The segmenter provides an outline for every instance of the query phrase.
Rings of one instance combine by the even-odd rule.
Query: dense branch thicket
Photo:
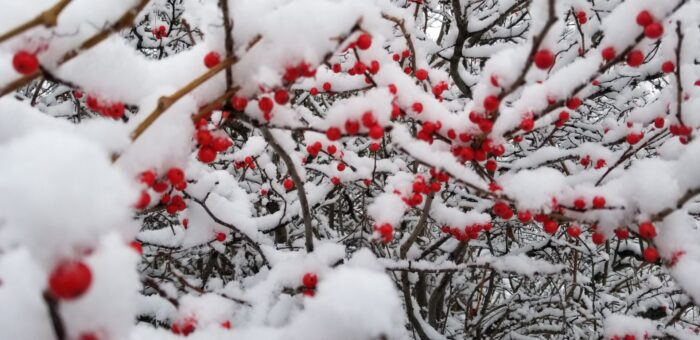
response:
[[[700,331],[699,235],[700,143],[694,138],[700,123],[699,1],[487,0],[203,0],[43,1],[9,5],[0,14],[0,203],[0,303],[0,338],[15,339],[387,339],[691,339]]]

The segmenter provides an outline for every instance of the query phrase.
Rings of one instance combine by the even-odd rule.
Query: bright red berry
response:
[[[601,54],[603,59],[607,61],[609,61],[615,58],[616,54],[614,47],[606,47],[606,48],[602,50]]]
[[[661,37],[663,35],[664,31],[663,25],[659,23],[655,22],[655,23],[650,24],[645,27],[644,34],[647,38],[653,39],[657,39]]]
[[[659,254],[656,248],[651,246],[648,246],[643,252],[643,254],[644,260],[650,263],[654,263],[658,261],[659,259]]]
[[[288,103],[289,101],[289,95],[288,91],[283,89],[280,89],[274,92],[274,99],[276,103],[280,105],[284,105]]]
[[[423,69],[418,69],[415,74],[415,75],[418,80],[423,81],[427,79],[428,78],[428,74],[427,70]]]
[[[581,233],[581,228],[575,225],[570,225],[567,229],[567,233],[570,237],[575,238],[579,237]]]
[[[204,63],[207,68],[212,68],[218,65],[221,61],[221,59],[219,53],[218,53],[214,51],[207,53],[204,58]]]
[[[259,99],[258,104],[259,109],[264,113],[268,113],[272,111],[274,104],[273,100],[268,97],[263,97]]]
[[[627,239],[629,236],[629,230],[625,227],[621,228],[619,228],[615,229],[615,233],[617,237],[621,240]]]
[[[371,46],[372,42],[372,37],[370,34],[364,33],[359,36],[356,42],[357,47],[362,50],[366,50]]]
[[[317,284],[318,280],[318,278],[316,274],[312,273],[307,273],[303,276],[302,281],[303,285],[308,288],[315,288]]]
[[[670,73],[674,72],[676,67],[675,66],[674,62],[670,61],[667,61],[662,64],[662,71],[665,73]]]
[[[656,229],[652,223],[650,222],[644,222],[639,225],[639,232],[642,237],[646,239],[650,239],[655,238],[657,234]]]
[[[550,50],[546,49],[542,49],[537,52],[534,57],[534,62],[537,68],[544,70],[548,69],[554,64],[555,60],[555,56]]]
[[[646,10],[642,10],[637,16],[636,19],[636,23],[641,26],[645,27],[653,23],[654,19],[650,12]]]
[[[13,60],[13,66],[16,72],[23,75],[28,75],[33,73],[37,71],[39,67],[39,62],[35,54],[30,53],[26,51],[19,51],[14,55]]]
[[[175,185],[184,181],[185,179],[185,175],[182,169],[176,167],[168,170],[166,176],[172,185]]]
[[[521,223],[528,223],[532,219],[532,215],[530,211],[519,211],[517,215],[518,219]]]
[[[629,52],[627,56],[627,64],[631,67],[639,67],[644,61],[645,56],[644,56],[643,52],[642,52],[638,50],[634,50],[630,52]]]
[[[199,148],[198,153],[198,159],[202,162],[208,164],[213,162],[216,158],[216,153],[213,148],[207,146],[203,146]]]
[[[283,184],[284,188],[288,191],[293,189],[294,187],[294,183],[292,179],[288,178],[284,180]]]
[[[417,113],[421,113],[423,111],[423,107],[422,103],[418,102],[416,102],[412,104],[412,110]]]
[[[574,207],[577,209],[581,210],[585,209],[586,205],[585,199],[583,198],[577,198],[574,202]]]
[[[577,98],[578,97],[575,97],[568,99],[566,104],[567,106],[570,110],[574,110],[578,109],[581,105],[582,103],[581,99]]]
[[[54,268],[49,277],[49,289],[53,296],[59,299],[68,300],[77,298],[84,294],[90,287],[92,280],[92,276],[90,268],[83,261],[67,261],[59,264]]]
[[[527,117],[520,121],[520,128],[525,131],[528,132],[533,130],[534,126],[534,119],[531,117]]]
[[[500,102],[499,98],[496,96],[490,95],[485,98],[483,104],[484,108],[487,112],[491,112],[497,110],[499,106]]]
[[[592,204],[593,202],[593,207],[597,209],[601,209],[605,207],[606,203],[606,201],[604,197],[600,196],[595,196],[593,199]]]
[[[376,126],[372,126],[369,131],[369,137],[373,139],[381,139],[384,133],[384,131],[382,127],[378,125],[374,125]]]
[[[345,129],[348,134],[353,135],[358,133],[360,128],[360,123],[357,121],[351,120],[347,120],[344,125]]]
[[[140,210],[145,209],[150,204],[151,200],[150,196],[146,191],[142,191],[139,199],[135,207]]]
[[[603,244],[605,241],[605,235],[599,232],[594,232],[592,235],[592,240],[594,244],[599,245]]]
[[[326,131],[326,135],[329,140],[334,141],[338,140],[340,139],[342,134],[341,133],[340,129],[336,127],[331,127],[327,130]]]
[[[555,234],[558,228],[558,224],[557,222],[552,220],[549,220],[545,222],[543,226],[543,230],[548,234],[553,235]]]
[[[643,137],[643,133],[639,132],[641,133],[631,133],[626,136],[626,140],[630,145],[634,145],[641,141],[641,140]]]
[[[492,173],[496,171],[497,169],[497,162],[491,159],[486,162],[485,167],[486,170]]]
[[[220,242],[222,242],[226,240],[226,234],[222,232],[220,232],[216,234],[216,240]]]

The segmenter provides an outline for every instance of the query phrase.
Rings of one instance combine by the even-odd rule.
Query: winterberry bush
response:
[[[118,0],[4,1],[0,18],[0,338],[77,340],[206,339],[691,339],[700,331],[700,232],[700,142],[694,139],[700,124],[700,3],[696,0]]]

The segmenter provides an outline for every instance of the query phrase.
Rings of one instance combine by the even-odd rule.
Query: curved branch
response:
[[[311,216],[307,197],[304,189],[303,182],[297,171],[295,166],[290,156],[276,140],[267,127],[259,126],[260,129],[264,137],[270,145],[285,163],[288,169],[288,171],[296,187],[302,212],[302,216],[305,229],[305,244],[307,252],[312,252],[314,248],[313,243],[313,227],[311,223]]]

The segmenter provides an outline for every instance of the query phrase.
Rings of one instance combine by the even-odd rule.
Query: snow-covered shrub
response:
[[[359,339],[592,339],[692,338],[699,329],[700,214],[700,143],[695,138],[700,122],[700,1],[686,0],[37,0],[2,2],[0,13],[0,306],[0,339]]]

